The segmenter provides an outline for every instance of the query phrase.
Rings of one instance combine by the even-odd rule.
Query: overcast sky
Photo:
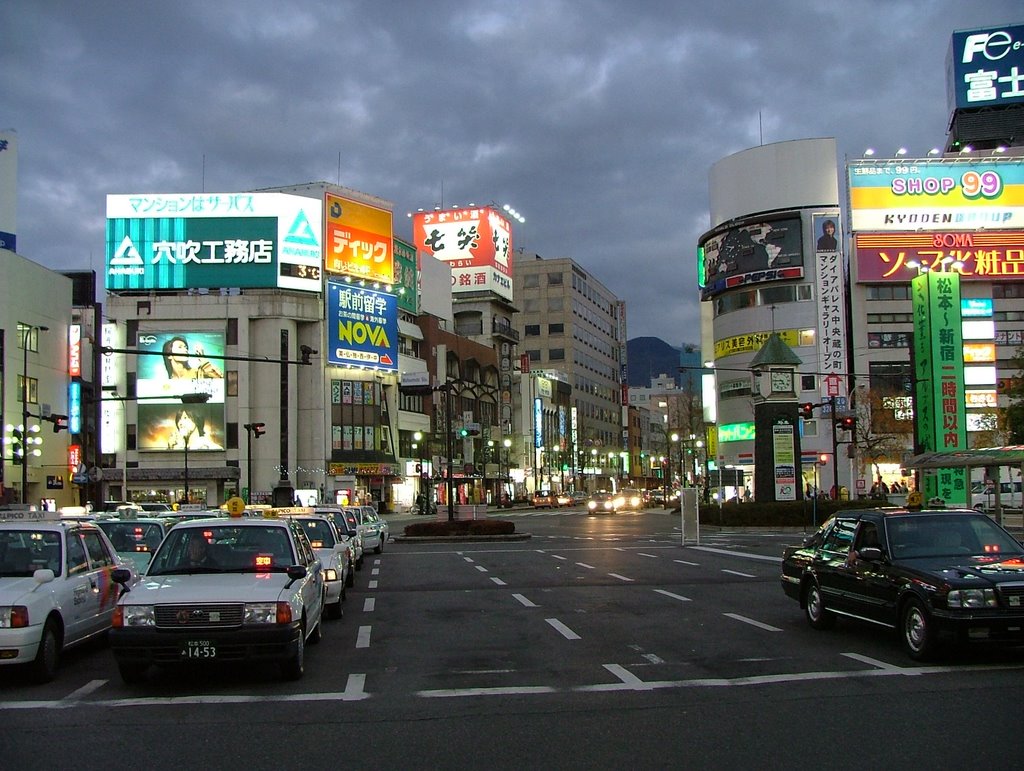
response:
[[[105,196],[112,193],[228,192],[322,180],[341,184],[394,202],[396,236],[412,236],[407,212],[438,205],[510,203],[527,218],[514,229],[514,246],[548,257],[571,257],[627,303],[628,337],[657,336],[673,345],[699,341],[695,261],[696,239],[709,228],[707,187],[710,166],[723,157],[759,144],[813,137],[836,137],[840,156],[859,157],[869,145],[885,157],[904,145],[914,157],[944,143],[947,125],[945,58],[953,30],[1024,22],[1021,0],[790,0],[659,1],[632,0],[490,1],[184,0],[169,2],[90,0],[5,0],[0,3],[0,130],[15,129],[19,146],[17,232],[19,254],[54,269],[103,269]]]

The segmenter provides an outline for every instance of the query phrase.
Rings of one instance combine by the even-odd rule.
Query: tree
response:
[[[1004,380],[1003,393],[1008,397],[1009,403],[1005,410],[1005,427],[1008,444],[1024,444],[1024,346],[1018,348],[1014,357],[1011,361],[1016,371],[1015,376]]]
[[[910,396],[893,396],[888,390],[873,389],[863,386],[857,389],[856,404],[856,425],[852,435],[851,452],[859,459],[862,470],[868,466],[872,468],[872,479],[881,475],[877,464],[884,463],[902,463],[904,455],[913,450],[913,415]]]

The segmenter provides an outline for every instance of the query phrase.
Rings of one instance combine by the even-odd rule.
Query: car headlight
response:
[[[261,603],[246,603],[244,607],[244,624],[264,624],[291,623],[291,609],[287,602],[263,602]],[[284,615],[287,619],[281,619]]]
[[[0,607],[0,628],[21,628],[29,626],[29,621],[28,610],[26,606],[8,606],[4,607]]]
[[[997,602],[994,589],[963,589],[950,591],[947,596],[947,603],[950,608],[982,608],[997,607]]]
[[[120,626],[125,627],[150,627],[155,626],[155,610],[153,605],[132,605],[128,604],[119,606]]]
[[[336,569],[332,568],[328,568],[323,571],[324,580],[329,582],[338,580],[338,575]]]

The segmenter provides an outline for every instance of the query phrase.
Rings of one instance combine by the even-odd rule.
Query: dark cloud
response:
[[[513,203],[528,219],[514,233],[518,245],[547,257],[571,256],[627,302],[630,337],[653,335],[675,344],[698,339],[695,264],[696,238],[708,228],[707,175],[713,162],[753,145],[808,137],[835,136],[842,158],[874,145],[884,155],[903,145],[918,156],[943,143],[947,126],[944,59],[953,30],[1021,22],[1019,2],[930,0],[899,2],[733,2],[713,4],[660,2],[374,2],[349,1],[145,2],[10,0],[0,5],[1,127],[16,129],[19,139],[18,243],[20,253],[52,268],[102,268],[106,193],[248,190],[318,180],[336,182],[395,202],[397,235],[409,236],[405,212],[438,204]]]

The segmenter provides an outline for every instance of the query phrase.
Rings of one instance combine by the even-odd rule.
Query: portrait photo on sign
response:
[[[208,403],[222,404],[224,399],[224,367],[225,336],[223,332],[163,331],[159,332],[139,331],[137,348],[146,353],[138,357],[137,394],[141,399],[174,398],[185,394],[204,393],[208,395]]]
[[[219,451],[225,448],[224,404],[195,404],[142,402],[138,406],[138,450],[146,451],[182,452],[186,449],[190,452]]]

